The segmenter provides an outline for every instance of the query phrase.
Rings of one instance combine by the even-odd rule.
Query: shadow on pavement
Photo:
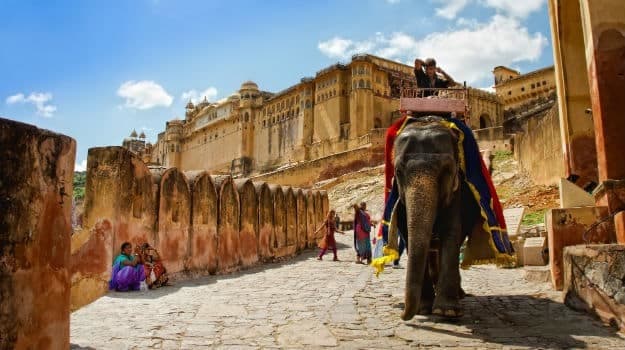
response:
[[[594,337],[604,339],[613,338],[615,342],[622,341],[623,337],[618,334],[616,329],[606,326],[589,314],[574,311],[563,304],[550,299],[537,297],[529,295],[491,295],[489,296],[469,296],[462,300],[462,304],[465,310],[465,315],[458,319],[452,320],[431,316],[406,322],[406,325],[420,331],[424,331],[456,338],[466,338],[467,342],[478,341],[500,344],[506,346],[529,346],[533,348],[596,348],[596,345],[590,344],[578,338],[585,337]]]

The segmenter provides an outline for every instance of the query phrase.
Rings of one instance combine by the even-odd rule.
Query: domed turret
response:
[[[146,138],[146,136],[144,132],[142,131],[140,135],[139,134],[139,138],[144,139]]]
[[[137,136],[136,130],[133,129],[133,130],[130,135],[131,138],[136,138]]]
[[[195,108],[195,107],[191,100],[190,99],[186,106],[187,111],[188,110],[191,110]]]
[[[240,90],[253,90],[257,91],[259,90],[258,86],[255,82],[251,81],[246,81],[241,85]]]

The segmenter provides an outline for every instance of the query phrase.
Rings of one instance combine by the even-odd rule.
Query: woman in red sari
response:
[[[337,230],[335,220],[335,210],[330,210],[330,212],[328,213],[324,222],[325,224],[315,231],[315,235],[324,228],[326,229],[326,234],[322,241],[323,242],[320,247],[321,249],[320,253],[317,259],[321,261],[323,256],[329,248],[332,249],[334,256],[334,261],[338,261],[336,243],[334,235],[335,231],[342,234],[346,233]]]
[[[140,255],[144,267],[146,279],[145,280],[149,288],[152,289],[167,285],[168,277],[165,269],[161,261],[160,256],[156,249],[152,248],[148,243],[144,243],[141,247]]]

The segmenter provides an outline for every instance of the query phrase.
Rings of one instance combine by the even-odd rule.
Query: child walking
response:
[[[328,248],[332,249],[334,256],[333,261],[338,261],[336,243],[334,235],[335,232],[346,234],[342,231],[338,231],[336,227],[335,220],[335,210],[330,210],[326,217],[324,224],[315,231],[315,235],[325,227],[326,231],[324,239],[325,241],[325,245],[321,247],[320,253],[317,259],[321,261],[324,254],[325,254]]]

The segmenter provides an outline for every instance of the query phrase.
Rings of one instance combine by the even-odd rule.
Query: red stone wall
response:
[[[258,262],[258,200],[253,183],[249,180],[235,180],[240,200],[240,221],[239,244],[241,262],[242,266],[251,266]]]
[[[259,201],[259,233],[258,246],[259,258],[263,261],[270,260],[273,256],[273,247],[274,227],[273,216],[274,212],[273,203],[273,198],[269,186],[263,182],[261,183],[254,183]]]
[[[314,235],[314,233],[318,226],[317,223],[317,218],[315,209],[315,205],[313,191],[307,189],[306,194],[306,209],[307,231],[307,247],[312,248],[316,247],[316,241]]]
[[[160,187],[160,195],[158,221],[158,232],[155,244],[163,261],[165,267],[170,274],[181,272],[188,269],[188,262],[190,246],[189,232],[191,219],[191,199],[189,186],[185,175],[176,168],[169,168],[162,176]]]
[[[307,220],[306,216],[307,212],[306,202],[306,198],[303,191],[300,189],[294,189],[296,196],[297,210],[296,208],[297,216],[297,250],[300,251],[304,250],[306,248],[307,240]]]
[[[240,240],[240,226],[239,222],[240,214],[240,205],[238,193],[231,177],[216,178],[216,183],[219,189],[219,209],[218,230],[219,244],[218,248],[219,270],[223,272],[235,270],[240,265],[240,248],[239,244]]]
[[[0,118],[0,349],[69,349],[70,271],[70,251],[72,186],[76,144],[73,139],[28,125]]]
[[[275,257],[281,257],[286,255],[286,244],[287,240],[286,233],[287,226],[286,217],[286,208],[285,197],[281,186],[277,185],[270,185],[270,189],[272,193],[274,201],[274,235],[273,244]]]
[[[282,188],[285,195],[286,213],[286,238],[287,254],[291,255],[295,253],[297,249],[297,203],[295,195],[291,187]]]
[[[189,269],[196,271],[203,271],[213,274],[218,270],[218,241],[217,232],[218,210],[218,196],[212,179],[206,171],[195,175],[191,181],[192,214],[191,237],[191,247],[189,261]]]

